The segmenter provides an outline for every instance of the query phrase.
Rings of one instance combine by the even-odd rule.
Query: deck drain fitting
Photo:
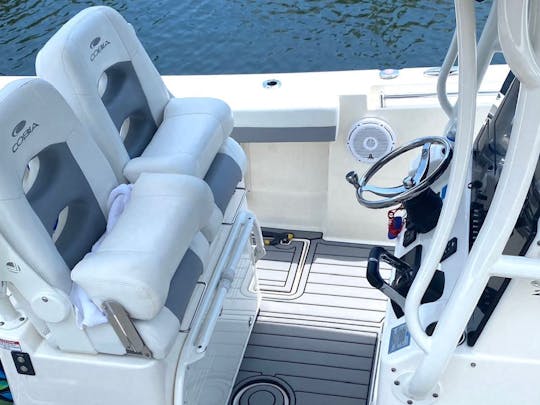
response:
[[[266,378],[256,377],[245,382],[237,389],[230,404],[233,405],[255,405],[265,403],[263,404],[282,405],[295,405],[295,398],[294,393],[290,387],[283,381],[274,377],[264,377]]]
[[[267,89],[277,88],[281,87],[281,81],[280,81],[276,79],[269,79],[264,81],[263,82],[263,87]]]

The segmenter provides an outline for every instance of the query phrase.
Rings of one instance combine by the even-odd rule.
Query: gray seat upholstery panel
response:
[[[203,271],[203,264],[201,260],[193,250],[188,249],[177,269],[171,281],[168,295],[165,306],[174,313],[180,322],[181,322],[188,305],[196,284]]]
[[[140,156],[150,141],[157,130],[157,126],[153,118],[149,107],[148,102],[138,77],[131,62],[126,61],[117,63],[109,67],[104,73],[107,78],[107,86],[103,95],[102,100],[112,120],[119,132],[125,120],[129,118],[129,128],[124,141],[125,146],[130,158],[136,157]]]
[[[235,160],[228,155],[223,153],[218,153],[211,165],[204,179],[205,181],[210,187],[214,196],[215,203],[221,211],[224,214],[230,200],[235,191],[237,185],[242,179],[242,172]]]
[[[49,146],[38,153],[39,165],[39,172],[35,181],[26,196],[32,208],[40,219],[48,233],[52,235],[56,228],[59,214],[64,208],[68,207],[67,219],[62,231],[56,242],[57,249],[70,269],[74,267],[91,248],[94,243],[104,233],[106,226],[106,220],[87,180],[73,156],[66,143],[57,143]]]

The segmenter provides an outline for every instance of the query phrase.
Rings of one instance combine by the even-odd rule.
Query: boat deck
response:
[[[371,246],[330,242],[306,233],[295,233],[295,238],[289,245],[268,246],[266,256],[258,262],[257,273],[263,298],[261,309],[248,344],[231,399],[232,404],[266,405],[281,404],[311,405],[326,404],[344,405],[353,404],[358,405],[367,403],[378,339],[386,308],[386,299],[381,293],[370,286],[365,277],[367,259]],[[383,271],[389,276],[391,269],[387,267]]]

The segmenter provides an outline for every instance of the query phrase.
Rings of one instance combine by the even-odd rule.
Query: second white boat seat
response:
[[[0,159],[0,247],[11,271],[4,272],[14,296],[38,332],[52,344],[64,351],[118,354],[129,352],[113,323],[80,328],[76,321],[74,304],[69,298],[73,280],[78,283],[98,307],[110,301],[123,311],[154,358],[164,358],[177,340],[182,319],[198,279],[208,259],[209,243],[200,231],[206,224],[214,208],[212,192],[204,181],[193,176],[165,173],[145,173],[135,182],[130,200],[114,226],[103,238],[100,245],[89,253],[106,228],[108,195],[119,183],[105,157],[60,94],[48,83],[40,79],[27,79],[13,82],[0,92],[0,124],[9,131],[1,138]]]
[[[53,84],[60,92],[85,124],[110,162],[118,179],[126,178],[132,182],[143,172],[160,172],[188,174],[203,178],[211,187],[219,213],[223,214],[237,185],[242,179],[247,160],[239,144],[229,136],[233,128],[233,118],[229,106],[221,100],[209,98],[173,98],[136,35],[132,26],[114,9],[103,6],[86,8],[70,20],[50,39],[37,56],[36,65],[37,74]]]

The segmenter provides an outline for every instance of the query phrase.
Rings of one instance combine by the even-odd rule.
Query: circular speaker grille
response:
[[[372,164],[393,150],[395,142],[395,136],[393,131],[387,123],[379,119],[373,118],[366,118],[356,123],[350,131],[347,144],[350,151],[356,159],[364,163],[368,163]]]

